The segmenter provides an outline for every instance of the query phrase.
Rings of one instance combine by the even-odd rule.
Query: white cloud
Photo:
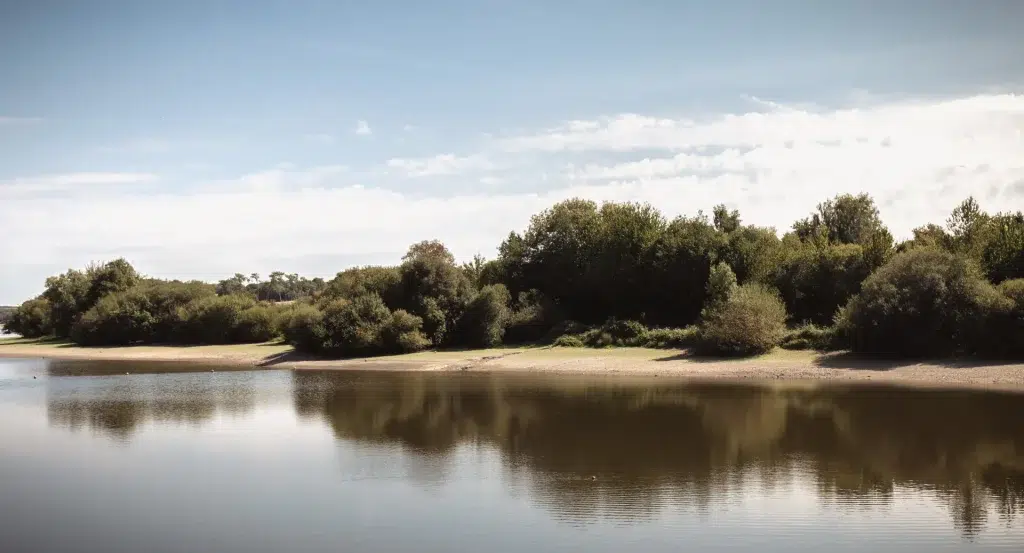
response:
[[[88,173],[19,179],[2,184],[0,195],[14,183],[61,190],[62,194],[6,196],[0,202],[0,235],[18,238],[0,242],[0,303],[17,301],[37,292],[45,275],[61,269],[124,254],[146,272],[163,276],[218,278],[236,272],[284,270],[327,276],[353,263],[397,261],[408,244],[424,238],[441,238],[463,259],[479,252],[489,256],[510,230],[524,228],[532,214],[572,195],[601,200],[649,201],[670,217],[725,203],[736,206],[745,221],[785,229],[821,201],[838,193],[866,191],[877,199],[883,218],[897,236],[907,236],[914,225],[943,221],[954,206],[971,193],[989,211],[1024,209],[1024,96],[982,95],[950,101],[889,103],[850,110],[826,110],[757,104],[762,111],[681,120],[636,115],[570,122],[546,132],[486,142],[481,152],[466,156],[448,154],[416,159],[394,158],[386,165],[406,178],[430,173],[477,183],[486,191],[443,196],[386,190],[376,181],[359,182],[344,167],[276,168],[218,182],[186,183],[174,193],[141,192],[132,187],[112,187],[116,193],[88,194],[97,184],[145,182],[155,177],[145,173]],[[501,179],[474,173],[493,161],[502,165]],[[512,188],[519,183],[532,183],[529,190]]]
[[[400,171],[410,177],[419,177],[445,175],[454,175],[474,171],[485,170],[493,168],[493,164],[485,157],[481,155],[473,155],[460,157],[453,154],[441,154],[436,156],[427,158],[393,158],[387,161],[387,167]]]
[[[367,121],[361,120],[357,122],[355,134],[363,136],[372,135],[372,130]]]
[[[43,193],[51,193],[66,192],[70,193],[95,191],[99,187],[104,187],[155,182],[158,178],[157,175],[149,173],[92,172],[45,175],[0,181],[0,198],[22,196]]]
[[[812,111],[759,101],[768,111],[721,115],[705,119],[676,119],[627,114],[590,121],[575,121],[538,133],[505,139],[502,145],[510,151],[610,151],[625,152],[644,149],[680,151],[712,146],[752,147],[786,145],[790,143],[880,141],[886,139],[909,139],[926,141],[923,146],[947,143],[952,137],[967,139],[976,134],[1001,140],[1019,138],[1024,120],[1024,95],[984,95],[942,102],[916,102],[898,103],[868,108]]]

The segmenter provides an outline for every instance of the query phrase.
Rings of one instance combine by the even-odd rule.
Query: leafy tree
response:
[[[829,325],[840,307],[846,304],[850,297],[859,292],[861,283],[871,272],[872,264],[865,259],[863,246],[855,244],[822,245],[802,244],[788,251],[775,276],[775,283],[793,321],[800,323],[808,322],[821,325]]]
[[[178,342],[193,344],[225,344],[237,342],[239,338],[239,326],[244,312],[256,305],[255,299],[245,296],[231,295],[206,297],[190,302],[179,310],[180,324],[176,338]]]
[[[955,208],[947,220],[952,250],[976,260],[980,258],[981,252],[985,245],[986,232],[990,217],[982,211],[977,201],[971,196]]]
[[[562,307],[570,317],[586,321],[602,320],[608,314],[594,301],[599,291],[594,280],[595,275],[594,266],[598,256],[598,243],[602,230],[601,216],[595,203],[589,200],[571,199],[559,203],[531,218],[530,225],[522,239],[522,290],[538,289]]]
[[[648,268],[646,264],[650,250],[665,231],[666,223],[662,215],[649,204],[625,203],[605,203],[598,212],[600,226],[589,249],[594,257],[587,272],[581,275],[581,280],[590,287],[573,299],[573,303],[584,310],[570,314],[581,320],[592,320],[590,313],[595,317],[609,314],[625,318],[641,318],[648,304],[647,292],[644,288],[647,278]]]
[[[429,346],[430,342],[424,335],[421,330],[423,322],[420,318],[400,309],[392,312],[390,320],[383,327],[381,331],[381,342],[384,353],[407,353],[421,350]]]
[[[718,204],[713,209],[713,219],[714,227],[721,232],[726,233],[730,233],[738,229],[741,221],[738,210],[729,211],[727,207],[723,204]]]
[[[15,308],[4,327],[5,332],[17,333],[26,338],[38,338],[52,336],[54,332],[51,319],[52,307],[47,299],[42,296],[25,302]]]
[[[437,243],[430,243],[429,248],[424,248],[420,242],[411,248],[399,270],[402,299],[393,306],[406,310],[424,320],[424,329],[435,345],[445,345],[449,337],[449,332],[454,329],[473,293],[473,286],[464,273],[455,263],[450,253]]]
[[[77,320],[72,328],[71,337],[75,343],[83,346],[124,345],[152,342],[156,321],[148,296],[143,290],[135,289],[105,294],[94,306],[89,309]]]
[[[311,305],[298,304],[291,307],[283,313],[278,322],[279,328],[286,341],[298,351],[308,353],[319,354],[324,352],[327,339],[327,330],[324,324],[324,315],[320,310]],[[343,302],[347,300],[334,300]]]
[[[707,284],[707,298],[702,316],[706,317],[723,306],[735,292],[738,287],[736,277],[729,265],[721,261],[711,269]]]
[[[401,270],[397,267],[366,266],[348,269],[337,274],[335,278],[328,282],[322,294],[322,298],[331,299],[353,298],[369,294],[377,294],[390,306],[401,305],[404,299]]]
[[[277,319],[277,311],[268,305],[256,305],[241,312],[232,334],[233,341],[241,343],[258,343],[271,341],[278,336]]]
[[[354,357],[378,354],[384,351],[383,330],[392,320],[392,314],[379,296],[370,294],[358,297],[351,300],[334,300],[323,308],[324,344],[321,349],[325,354],[347,357]]]
[[[91,284],[89,277],[84,272],[70,269],[63,274],[47,278],[44,291],[42,297],[48,300],[51,310],[50,320],[53,328],[54,335],[59,338],[66,338],[70,336],[71,328],[83,312],[88,309],[88,301]]]
[[[218,282],[216,286],[216,294],[221,295],[242,294],[246,292],[246,285],[249,279],[244,275],[240,273],[235,273],[231,278],[225,279]]]
[[[808,240],[821,228],[830,242],[844,244],[864,244],[876,233],[888,232],[885,228],[873,199],[867,194],[852,195],[843,194],[818,205],[817,211],[810,218],[799,221],[794,225],[794,230],[800,235],[801,239]]]
[[[724,248],[725,236],[714,228],[704,216],[690,218],[680,217],[672,221],[647,252],[646,261],[648,279],[644,287],[646,291],[645,320],[647,324],[670,326],[686,326],[698,320],[706,298],[706,287],[712,266],[718,261],[718,252]]]
[[[999,301],[994,301],[987,315],[984,328],[980,335],[979,353],[986,356],[1007,359],[1024,359],[1024,278],[1001,281],[996,290],[1004,297]]]
[[[89,284],[84,303],[78,307],[84,311],[90,308],[106,295],[119,292],[125,292],[138,284],[142,279],[132,265],[123,258],[119,258],[104,264],[91,267],[87,270],[87,276],[89,280]]]
[[[510,300],[510,296],[506,288],[501,284],[483,287],[469,304],[459,321],[457,342],[461,345],[476,347],[493,347],[501,344],[510,313],[508,305]]]
[[[728,263],[733,270],[739,283],[754,282],[770,282],[777,268],[782,256],[781,243],[774,229],[754,226],[743,226],[735,228],[725,236],[725,241],[719,251],[718,259]]]
[[[989,220],[989,236],[981,248],[981,262],[987,273],[987,277],[994,283],[999,283],[1009,279],[1015,279],[1024,278],[1024,213],[1018,212],[1010,214],[999,214]]]
[[[999,300],[999,295],[983,277],[977,265],[967,257],[937,249],[921,247],[899,254],[863,282],[861,289],[837,315],[838,325],[853,351],[895,354],[907,356],[939,356],[957,353],[973,353],[976,348],[987,314]]]
[[[443,243],[437,240],[427,240],[416,243],[410,246],[407,252],[402,259],[403,262],[407,262],[425,258],[435,259],[446,264],[454,265],[455,261],[454,256]]]

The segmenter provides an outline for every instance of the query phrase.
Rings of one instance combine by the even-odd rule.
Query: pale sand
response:
[[[288,369],[354,369],[444,371],[482,371],[662,376],[720,380],[749,380],[824,381],[850,383],[884,383],[947,388],[986,388],[1024,391],[1024,363],[991,363],[967,361],[908,362],[879,360],[845,354],[819,354],[814,352],[778,350],[768,355],[744,359],[693,358],[682,351],[633,348],[603,349],[567,348],[503,348],[484,350],[429,352],[362,359],[336,360],[311,359],[297,354],[286,344],[263,344],[177,347],[173,346],[140,346],[109,348],[83,348],[65,344],[16,339],[0,340],[0,357],[106,360],[168,361]]]

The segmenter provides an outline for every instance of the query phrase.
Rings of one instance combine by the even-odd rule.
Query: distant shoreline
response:
[[[808,351],[777,350],[769,355],[742,359],[694,358],[679,350],[662,350],[635,348],[594,349],[582,348],[505,348],[485,350],[422,352],[413,354],[342,360],[314,359],[298,354],[289,346],[278,343],[208,346],[144,346],[85,348],[66,343],[18,339],[0,340],[0,358],[37,358],[71,360],[164,362],[275,369],[318,370],[405,370],[447,372],[501,372],[606,375],[660,376],[700,380],[801,381],[853,384],[895,384],[922,387],[956,389],[976,388],[1024,391],[1024,363],[994,363],[967,361],[939,361],[927,362],[889,361],[845,354],[824,354]]]

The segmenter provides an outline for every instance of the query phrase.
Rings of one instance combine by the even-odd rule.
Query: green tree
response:
[[[723,204],[718,204],[713,209],[713,223],[715,228],[721,232],[730,233],[736,230],[740,227],[740,216],[738,210],[729,211],[727,207]]]
[[[474,347],[493,347],[501,344],[510,313],[509,308],[510,296],[506,288],[501,284],[483,287],[468,305],[458,323],[458,331],[457,344]]]
[[[451,330],[455,328],[456,322],[461,316],[473,293],[473,286],[465,274],[454,262],[454,258],[443,245],[431,241],[426,248],[423,242],[412,246],[399,270],[402,299],[393,307],[403,309],[423,319],[426,332],[434,341],[434,345],[446,345]],[[439,324],[437,310],[442,315],[443,325]]]
[[[799,323],[809,322],[820,325],[830,325],[838,309],[860,290],[861,282],[872,272],[872,263],[866,260],[863,246],[855,244],[820,245],[800,244],[789,249],[775,276],[775,283],[793,321]]]
[[[27,338],[38,338],[52,336],[54,332],[51,319],[52,307],[47,299],[43,297],[39,297],[26,301],[14,309],[4,327],[5,332],[16,333]]]
[[[125,292],[138,284],[141,280],[140,276],[131,264],[121,257],[112,261],[96,266],[90,267],[87,271],[87,276],[90,282],[84,303],[78,307],[83,311],[90,308],[106,295],[119,292]]]
[[[649,279],[645,286],[647,297],[645,309],[647,323],[668,326],[684,326],[695,323],[699,318],[705,302],[707,293],[706,288],[712,265],[718,262],[718,252],[724,248],[725,236],[714,228],[703,215],[691,218],[680,217],[672,221],[648,251],[646,263]]]
[[[91,285],[91,281],[85,272],[70,269],[63,274],[50,277],[46,279],[44,291],[42,295],[48,301],[51,308],[50,320],[53,328],[54,335],[59,338],[66,338],[70,336],[71,328],[83,312],[89,308],[88,304]]]
[[[984,328],[987,315],[999,300],[999,295],[983,277],[977,265],[966,256],[937,249],[921,247],[899,254],[863,282],[861,289],[837,315],[837,321],[841,334],[846,337],[852,350],[860,352],[894,354],[906,356],[940,356],[958,353],[974,353]]]
[[[996,284],[1009,279],[1015,279],[1024,278],[1024,212],[999,214],[989,220],[989,227],[988,238],[981,247],[981,261],[989,279]]]
[[[702,317],[706,317],[726,304],[729,299],[735,292],[738,287],[736,277],[729,265],[723,262],[720,262],[711,269],[706,287],[707,297]]]

